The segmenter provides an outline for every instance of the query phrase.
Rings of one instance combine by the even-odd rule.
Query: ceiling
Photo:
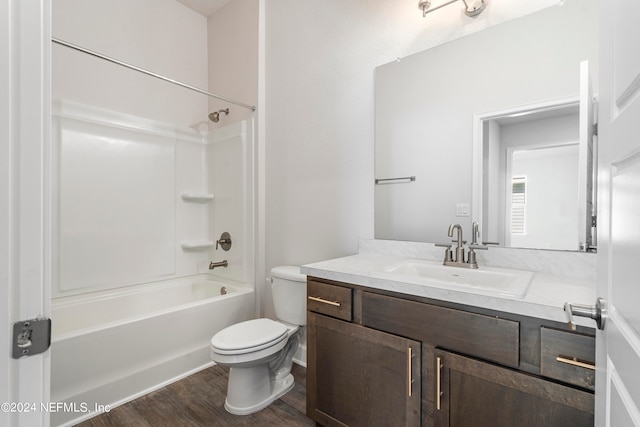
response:
[[[206,17],[210,16],[212,14],[227,4],[231,0],[176,0],[179,2]]]

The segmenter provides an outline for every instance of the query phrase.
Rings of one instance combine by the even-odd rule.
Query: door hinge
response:
[[[597,217],[596,215],[592,215],[591,222],[591,227],[597,227]]]
[[[13,358],[17,359],[24,356],[29,356],[45,352],[50,347],[51,337],[51,320],[48,318],[37,318],[16,322],[13,326]]]
[[[598,136],[598,123],[596,123],[598,122],[594,123],[593,128],[593,134],[594,136]]]

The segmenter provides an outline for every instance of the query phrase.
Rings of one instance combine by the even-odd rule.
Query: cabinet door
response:
[[[436,382],[435,386],[436,408],[434,417],[436,426],[445,426],[460,427],[466,426],[519,427],[544,427],[594,426],[594,394],[566,386],[528,374],[440,350],[436,350]]]
[[[421,388],[420,371],[421,343],[310,312],[308,318],[307,415],[324,426],[416,426],[420,426]]]

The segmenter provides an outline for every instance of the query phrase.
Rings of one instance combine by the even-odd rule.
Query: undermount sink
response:
[[[415,284],[475,293],[522,298],[526,294],[534,273],[527,271],[488,267],[481,266],[477,269],[464,268],[447,266],[434,261],[420,260],[406,260],[391,265],[385,266],[370,272],[371,276]]]

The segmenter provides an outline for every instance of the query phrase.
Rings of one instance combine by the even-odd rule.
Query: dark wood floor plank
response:
[[[207,427],[302,426],[315,426],[314,422],[305,416],[306,398],[306,369],[295,364],[292,370],[295,380],[295,386],[291,391],[268,407],[257,413],[243,416],[232,415],[224,409],[228,376],[228,369],[216,365],[113,409],[109,412],[99,415],[77,425],[81,427]]]

